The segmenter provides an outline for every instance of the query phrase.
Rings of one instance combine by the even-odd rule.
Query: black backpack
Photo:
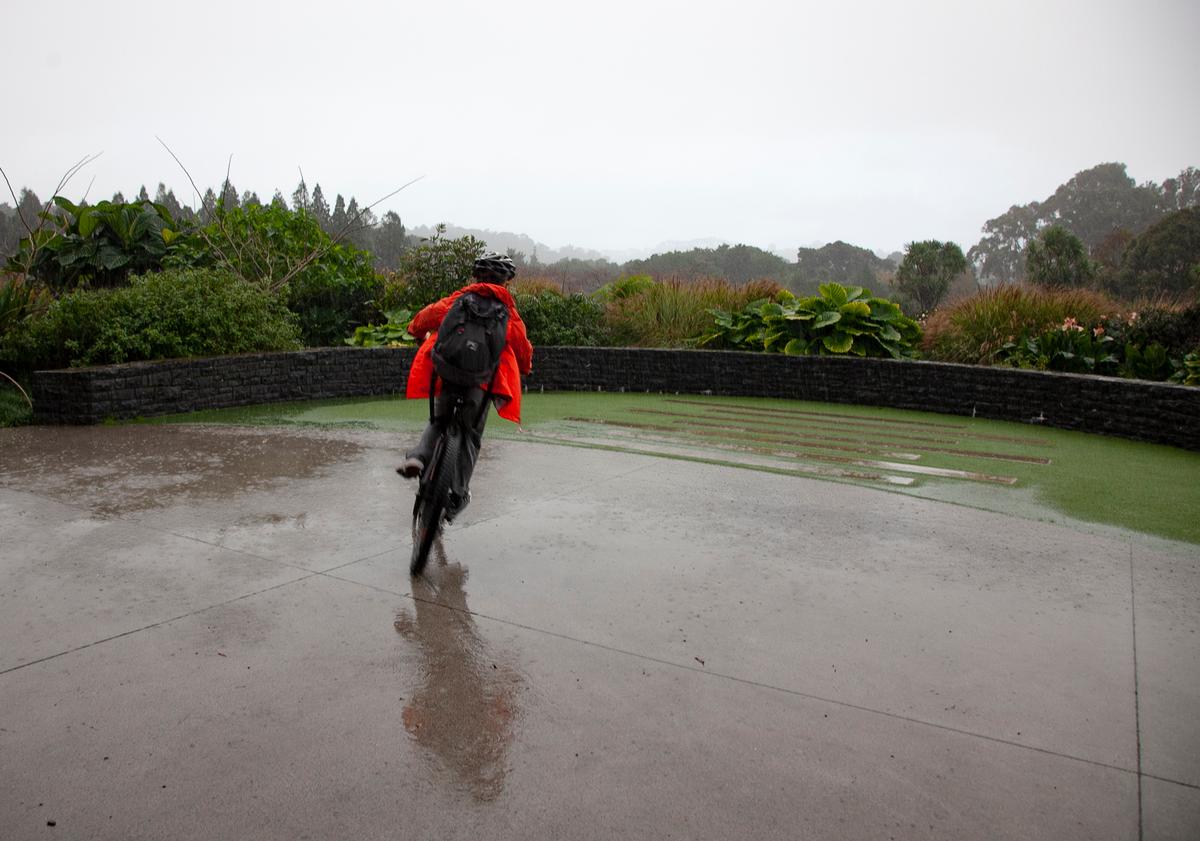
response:
[[[508,307],[500,300],[473,292],[461,294],[453,302],[440,326],[432,354],[435,370],[446,381],[464,386],[482,385],[491,381],[499,364],[505,345],[509,315]]]

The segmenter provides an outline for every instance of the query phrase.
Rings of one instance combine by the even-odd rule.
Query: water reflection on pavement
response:
[[[432,752],[477,801],[492,801],[502,792],[507,771],[507,755],[520,714],[519,699],[523,683],[520,673],[482,639],[468,607],[464,587],[469,571],[458,563],[446,563],[444,555],[424,575],[412,581],[413,606],[400,608],[393,627],[402,637],[418,646],[422,685],[408,698],[403,709],[403,726],[417,742]]]

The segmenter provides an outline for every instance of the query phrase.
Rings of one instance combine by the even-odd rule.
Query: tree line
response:
[[[667,252],[618,264],[606,259],[569,258],[543,264],[536,254],[509,248],[508,253],[524,267],[523,273],[557,283],[564,291],[591,292],[620,276],[645,275],[685,279],[723,278],[737,284],[756,279],[771,279],[799,294],[812,294],[825,282],[887,288],[913,312],[928,312],[944,299],[953,283],[968,289],[1028,281],[1045,285],[1095,286],[1124,297],[1158,293],[1183,294],[1200,288],[1200,170],[1190,166],[1162,183],[1136,184],[1122,163],[1104,163],[1078,173],[1045,199],[1013,207],[984,224],[981,239],[964,254],[958,244],[930,240],[910,242],[903,252],[881,258],[868,249],[838,240],[817,248],[797,248],[795,262],[745,244]],[[277,189],[269,204],[307,213],[331,236],[370,253],[377,270],[397,270],[403,253],[421,241],[409,235],[398,214],[389,210],[380,217],[338,192],[331,206],[319,182],[310,189],[303,178],[288,199]],[[193,223],[213,209],[263,205],[256,192],[240,192],[228,180],[218,189],[207,188],[195,209],[179,201],[172,190],[160,183],[153,197],[143,185],[133,201],[158,203],[174,218]],[[24,222],[34,224],[44,205],[32,190],[22,189],[15,208],[0,203],[0,258],[12,255],[27,232]],[[123,204],[126,198],[118,192],[112,201]]]
[[[1077,238],[1094,261],[1110,268],[1118,266],[1125,250],[1136,236],[1171,214],[1200,205],[1200,169],[1189,167],[1160,184],[1151,181],[1139,185],[1127,174],[1125,163],[1102,163],[1076,174],[1046,199],[1012,207],[983,225],[981,240],[966,253],[980,284],[988,286],[1024,280],[1028,277],[1027,254],[1029,247],[1048,229],[1058,227]]]

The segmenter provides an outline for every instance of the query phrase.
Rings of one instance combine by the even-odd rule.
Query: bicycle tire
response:
[[[440,531],[444,514],[449,501],[454,470],[461,444],[461,435],[452,422],[443,433],[435,448],[428,472],[428,478],[423,477],[414,509],[413,528],[413,544],[410,565],[410,575],[415,577],[421,574],[426,566],[431,549]]]

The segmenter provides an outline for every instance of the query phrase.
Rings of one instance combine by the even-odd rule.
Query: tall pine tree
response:
[[[228,178],[223,182],[220,200],[221,208],[226,211],[231,211],[239,208],[239,201],[237,189]]]
[[[292,196],[292,206],[295,211],[308,211],[311,205],[308,188],[302,176],[300,181]]]
[[[346,227],[348,219],[345,202],[343,196],[339,193],[336,197],[333,211],[331,217],[331,229],[335,234],[343,231]]]
[[[329,207],[324,197],[323,192],[318,182],[313,189],[311,200],[311,212],[320,227],[328,233],[329,229],[331,216]]]
[[[183,215],[183,211],[172,190],[168,190],[164,184],[160,182],[158,186],[154,199],[155,203],[163,205],[174,219],[180,219]]]
[[[400,217],[393,211],[388,211],[383,216],[381,223],[373,233],[373,250],[376,267],[382,269],[396,269],[399,265],[400,256],[406,248],[406,233]]]

